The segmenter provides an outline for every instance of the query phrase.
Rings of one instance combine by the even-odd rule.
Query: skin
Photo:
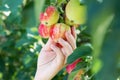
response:
[[[66,41],[61,38],[58,41],[58,43],[62,45],[64,47],[60,48],[56,46],[54,41],[51,39],[49,39],[45,46],[42,48],[40,53],[38,57],[37,68],[34,80],[50,80],[64,67],[66,63],[67,58],[73,51],[76,47],[76,39],[75,28],[73,27],[72,26],[71,30],[67,31],[65,34],[67,41]]]

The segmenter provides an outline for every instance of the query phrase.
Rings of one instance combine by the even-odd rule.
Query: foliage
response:
[[[119,51],[120,45],[120,38],[119,33],[120,27],[120,10],[119,3],[120,1],[110,0],[102,1],[104,0],[81,0],[88,5],[88,20],[86,24],[85,25],[81,25],[77,30],[77,47],[78,47],[68,59],[67,63],[69,63],[69,64],[78,58],[82,58],[83,61],[78,64],[71,74],[68,74],[65,69],[65,68],[60,71],[53,79],[54,80],[71,80],[75,79],[77,75],[83,80],[115,80],[120,77],[120,49]],[[62,11],[61,6],[65,5],[61,3],[67,3],[65,2],[69,0],[1,0],[0,3],[0,80],[33,80],[35,74],[37,62],[37,58],[41,48],[45,44],[47,40],[46,39],[42,39],[38,34],[39,15],[41,11],[43,11],[49,4],[57,6],[59,10],[62,14]],[[78,75],[79,74],[82,70],[82,73]]]

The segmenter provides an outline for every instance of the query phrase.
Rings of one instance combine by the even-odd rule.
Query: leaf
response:
[[[96,26],[94,23],[93,27],[94,25],[94,29],[96,27],[96,28],[93,33],[92,38],[93,47],[95,48],[93,53],[94,55],[94,57],[98,57],[100,53],[101,49],[105,36],[106,32],[107,34],[107,30],[110,26],[110,25],[114,18],[114,14],[112,13],[108,15],[107,13],[106,17],[100,16],[103,17],[104,20],[101,20],[97,27]]]
[[[69,64],[76,60],[77,59],[84,56],[89,55],[90,55],[91,51],[92,51],[91,47],[84,45],[81,46],[74,50],[74,51],[68,58],[67,63]]]
[[[16,12],[18,8],[22,5],[22,1],[24,0],[6,0],[5,4],[7,4],[10,8],[11,11],[16,13],[18,12]]]
[[[0,26],[0,36],[5,36],[6,32],[5,34],[5,31],[1,25]]]
[[[67,1],[65,0],[57,0],[57,5],[61,5],[63,3]]]
[[[94,61],[93,68],[92,69],[93,73],[98,73],[98,72],[102,67],[103,66],[101,60],[97,59]]]
[[[81,79],[82,75],[86,72],[85,71],[84,69],[80,69],[78,70],[73,72],[68,76],[68,80],[83,80]]]
[[[72,71],[73,72],[78,70],[82,68],[84,68],[88,66],[88,63],[83,61],[78,63],[77,63],[75,67]]]
[[[79,59],[76,60],[72,63],[67,65],[66,69],[69,74],[73,71],[78,63],[82,61],[83,60],[79,58]]]
[[[4,6],[0,6],[0,11],[8,11],[9,9]]]
[[[20,24],[21,22],[21,13],[18,11],[10,13],[10,15],[6,18],[6,22],[11,24]],[[13,22],[14,22],[15,23],[13,23]]]
[[[46,0],[34,0],[35,4],[35,14],[37,24],[39,21],[39,16],[41,11],[42,11],[45,1]]]
[[[37,26],[36,25],[35,14],[34,10],[34,6],[33,3],[31,3],[25,7],[23,11],[23,15],[22,13],[23,17],[22,22],[22,26],[27,27],[26,29],[29,28]],[[36,27],[36,28],[37,28],[38,27]]]
[[[73,72],[68,76],[68,80],[74,80],[74,76],[80,71],[78,70]]]
[[[37,40],[31,37],[27,37],[26,34],[23,34],[22,38],[17,41],[15,46],[16,48],[25,46],[31,44],[35,41]]]
[[[7,11],[4,13],[6,13],[8,17],[6,19],[6,23],[14,24],[18,23],[19,25],[21,21],[21,14],[22,4],[22,0],[7,0],[3,1],[2,5],[3,4],[0,8],[1,9],[4,11]],[[16,4],[13,4],[14,3]]]
[[[77,64],[75,70],[74,68],[73,72],[78,70],[82,68],[84,68],[89,64],[85,62],[81,62]]]
[[[30,55],[33,54],[29,52],[25,54],[24,55],[21,59],[22,59],[22,62],[26,68],[28,68],[32,65],[33,61],[33,59],[34,55]]]

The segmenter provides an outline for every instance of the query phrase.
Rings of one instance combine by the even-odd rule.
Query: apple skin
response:
[[[60,37],[61,38],[65,39],[65,32],[71,29],[70,28],[68,25],[67,25],[63,23],[58,23],[56,24],[51,27],[50,34],[50,36],[56,43]]]
[[[39,33],[41,37],[45,38],[49,38],[50,32],[50,27],[43,25],[45,24],[40,24],[38,30]]]
[[[65,18],[65,22],[66,24],[71,26],[75,24],[66,17]]]
[[[40,14],[40,19],[41,23],[47,26],[50,26],[58,22],[59,18],[59,14],[57,10],[54,6],[48,6],[50,7],[46,8],[45,12]]]
[[[87,10],[87,6],[85,5],[81,5],[79,0],[70,0],[66,6],[65,10],[66,14],[66,17],[74,24],[79,24],[77,25],[81,24],[85,24],[86,20]]]
[[[79,27],[79,25],[74,23],[75,22],[70,21],[66,16],[65,19],[65,23],[70,26],[74,26],[75,28]]]

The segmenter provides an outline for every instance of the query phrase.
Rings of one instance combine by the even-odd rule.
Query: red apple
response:
[[[41,23],[47,26],[50,26],[58,22],[59,16],[59,14],[57,10],[54,6],[49,6],[45,11],[45,12],[40,14],[40,19]]]
[[[61,38],[65,39],[65,32],[69,30],[71,28],[69,26],[63,23],[58,23],[54,25],[51,27],[50,34],[50,36],[56,43],[58,39]]]
[[[39,27],[38,31],[40,35],[44,38],[48,38],[50,33],[50,27],[48,27],[42,24],[40,24]]]

